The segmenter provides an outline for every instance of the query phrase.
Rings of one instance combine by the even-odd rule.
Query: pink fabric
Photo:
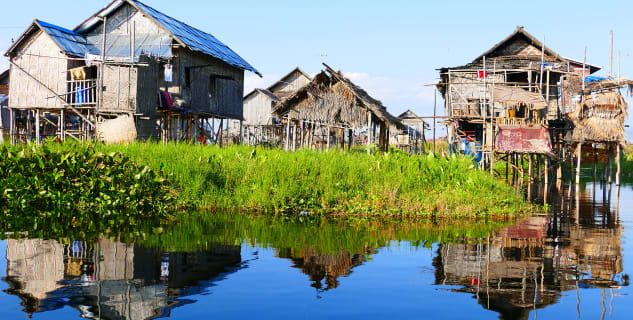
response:
[[[163,94],[164,95],[167,102],[167,105],[170,110],[173,105],[173,101],[171,97],[170,93],[165,91]]]

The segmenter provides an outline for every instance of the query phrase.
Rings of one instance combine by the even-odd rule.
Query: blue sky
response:
[[[531,1],[527,5],[517,1],[375,1],[273,1],[143,0],[146,4],[214,35],[233,49],[264,75],[262,79],[251,73],[246,74],[246,90],[266,86],[296,66],[311,74],[320,72],[322,61],[342,71],[376,98],[382,100],[392,113],[397,114],[409,108],[420,115],[431,115],[433,111],[433,88],[425,85],[438,81],[437,67],[461,65],[470,61],[510,34],[519,25],[538,38],[546,37],[546,45],[564,56],[582,59],[584,47],[588,46],[588,61],[604,67],[603,74],[608,73],[609,49],[609,31],[614,30],[614,49],[621,52],[621,74],[633,79],[633,39],[630,35],[633,25],[629,14],[633,11],[633,1],[604,1],[598,4],[594,1]],[[0,23],[0,47],[3,51],[10,46],[11,38],[17,38],[35,18],[72,28],[107,4],[108,0],[23,0],[3,3],[4,14]],[[9,66],[3,57],[0,68],[5,69]],[[628,137],[633,140],[633,130],[629,129]]]

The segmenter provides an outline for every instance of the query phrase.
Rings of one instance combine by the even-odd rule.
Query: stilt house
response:
[[[564,132],[566,124],[566,112],[560,84],[565,82],[568,77],[584,72],[589,75],[601,68],[587,63],[584,68],[578,69],[578,61],[564,57],[553,51],[527,32],[520,26],[513,33],[471,62],[463,66],[440,69],[441,83],[437,86],[445,99],[445,112],[448,118],[448,140],[451,150],[474,154],[479,161],[485,166],[491,167],[497,153],[507,155],[525,154],[534,155],[552,155],[553,151],[551,134],[558,136]]]
[[[276,104],[285,97],[294,93],[312,80],[310,76],[297,67],[280,79],[266,89],[256,88],[244,97],[244,139],[252,144],[267,143],[272,143],[279,142],[274,138],[280,136],[283,126],[278,118],[273,115],[272,111]]]
[[[46,124],[53,127],[52,134],[64,138],[69,136],[78,139],[97,137],[106,141],[113,142],[135,139],[188,139],[207,134],[205,121],[212,118],[242,120],[244,70],[260,73],[213,35],[192,27],[136,0],[115,0],[72,30],[37,20],[29,27],[7,51],[11,66],[10,105],[13,120],[11,134],[14,141],[30,139],[34,135],[38,141],[43,135],[39,128],[46,117]]]
[[[425,130],[430,126],[410,109],[400,114],[397,118],[404,124],[404,130],[395,130],[391,137],[392,141],[391,143],[401,149],[413,153],[424,153],[424,143],[426,142],[425,135]]]
[[[395,117],[388,112],[381,102],[373,98],[364,90],[353,83],[340,72],[335,71],[325,64],[325,70],[315,76],[312,81],[295,92],[279,101],[273,111],[274,115],[285,122],[286,130],[286,149],[294,149],[297,145],[315,147],[319,146],[328,148],[334,145],[338,147],[348,147],[354,144],[375,144],[385,150],[389,144],[389,131],[391,126],[403,130],[405,126]],[[361,132],[366,132],[363,140]]]

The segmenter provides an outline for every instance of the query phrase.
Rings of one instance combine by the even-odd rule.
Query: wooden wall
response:
[[[16,56],[12,58],[12,61],[30,74],[34,76],[51,89],[60,94],[66,93],[67,66],[68,68],[66,57],[52,39],[47,35],[39,30],[18,52]],[[51,93],[29,77],[23,72],[12,65],[10,71],[9,108],[31,108],[35,107],[46,108],[60,108],[62,104],[59,99],[53,98]]]
[[[259,92],[255,92],[246,100],[244,100],[243,114],[244,116],[244,125],[261,125],[272,124],[272,114],[273,100],[268,96]]]
[[[191,111],[211,114],[220,117],[239,119],[243,118],[243,99],[244,71],[235,67],[230,66],[222,61],[206,55],[182,48],[174,51],[177,68],[174,68],[174,82],[170,88],[170,93],[173,86],[180,86],[184,98],[189,101]],[[197,67],[189,69],[190,84],[188,87],[185,80],[187,67]],[[210,91],[210,85],[215,76],[215,89]],[[213,95],[211,91],[216,91]]]
[[[124,112],[128,111],[135,112],[137,108],[136,106],[137,94],[137,81],[138,71],[136,67],[113,65],[106,65],[103,74],[104,75],[103,80],[104,87],[103,94],[103,103],[99,111],[120,111]]]
[[[269,88],[270,92],[292,92],[296,91],[309,83],[311,80],[300,72],[296,71],[284,78],[280,82]]]

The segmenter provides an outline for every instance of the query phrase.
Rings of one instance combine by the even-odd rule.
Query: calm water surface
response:
[[[150,231],[133,241],[121,241],[105,238],[84,241],[76,239],[9,239],[0,241],[0,304],[0,319],[63,319],[83,317],[98,319],[201,318],[338,318],[507,319],[632,319],[633,298],[628,276],[633,270],[633,243],[633,189],[628,186],[612,190],[588,183],[576,198],[565,189],[560,197],[554,189],[547,195],[551,208],[549,216],[533,217],[511,225],[458,224],[454,225],[404,222],[367,222],[283,221],[277,218],[221,214],[191,217],[163,230]],[[543,194],[543,190],[535,186],[529,194]]]

